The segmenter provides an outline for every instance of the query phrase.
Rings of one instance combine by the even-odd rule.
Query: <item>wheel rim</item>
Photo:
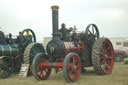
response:
[[[42,56],[40,58],[39,57],[37,61],[36,59],[37,63],[36,61],[35,66],[36,75],[37,75],[39,79],[44,80],[45,80],[50,76],[51,72],[51,68],[46,67],[42,67],[41,64],[42,62],[47,60],[46,57]]]
[[[75,56],[72,56],[68,62],[67,66],[67,70],[69,79],[73,81],[77,80],[80,74],[81,70],[80,71],[81,67],[80,62],[79,63],[79,58]]]
[[[114,62],[114,57],[113,59],[114,53],[113,48],[109,40],[105,40],[103,43],[103,44],[100,51],[100,62],[101,68],[104,73],[111,73],[112,71],[113,66]]]

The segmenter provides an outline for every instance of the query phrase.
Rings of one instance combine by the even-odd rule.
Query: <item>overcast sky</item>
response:
[[[53,5],[57,5],[60,7],[59,12],[59,28],[61,24],[62,23],[66,23],[67,27],[73,27],[75,24],[78,30],[80,31],[84,31],[87,25],[91,23],[95,23],[99,28],[100,34],[100,36],[113,37],[128,37],[128,0],[0,0],[0,27],[2,27],[2,29],[6,34],[10,32],[11,33],[15,35],[18,34],[19,31],[21,31],[26,28],[31,28],[35,33],[37,37],[38,42],[39,41],[43,40],[43,37],[46,37],[51,36],[52,32],[52,21],[51,8],[49,8]]]

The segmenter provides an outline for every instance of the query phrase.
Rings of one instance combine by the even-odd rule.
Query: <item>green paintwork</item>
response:
[[[15,56],[19,54],[20,52],[17,45],[13,46],[15,45],[0,45],[0,56]]]

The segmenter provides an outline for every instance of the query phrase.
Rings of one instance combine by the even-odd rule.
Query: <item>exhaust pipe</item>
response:
[[[57,6],[53,6],[51,7],[52,11],[52,22],[53,34],[52,33],[53,37],[52,39],[56,39],[59,40],[60,38],[59,39],[58,26],[58,11],[59,7]]]

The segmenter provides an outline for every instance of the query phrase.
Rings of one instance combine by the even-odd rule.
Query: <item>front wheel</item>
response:
[[[50,76],[51,72],[51,68],[41,66],[42,63],[46,61],[48,62],[48,58],[45,54],[41,53],[38,53],[34,58],[31,66],[32,70],[32,72],[34,76],[37,80],[45,80]]]
[[[65,79],[69,82],[73,82],[77,80],[79,78],[81,71],[81,64],[79,56],[75,53],[72,52],[72,53],[67,54],[64,60],[63,69]]]

